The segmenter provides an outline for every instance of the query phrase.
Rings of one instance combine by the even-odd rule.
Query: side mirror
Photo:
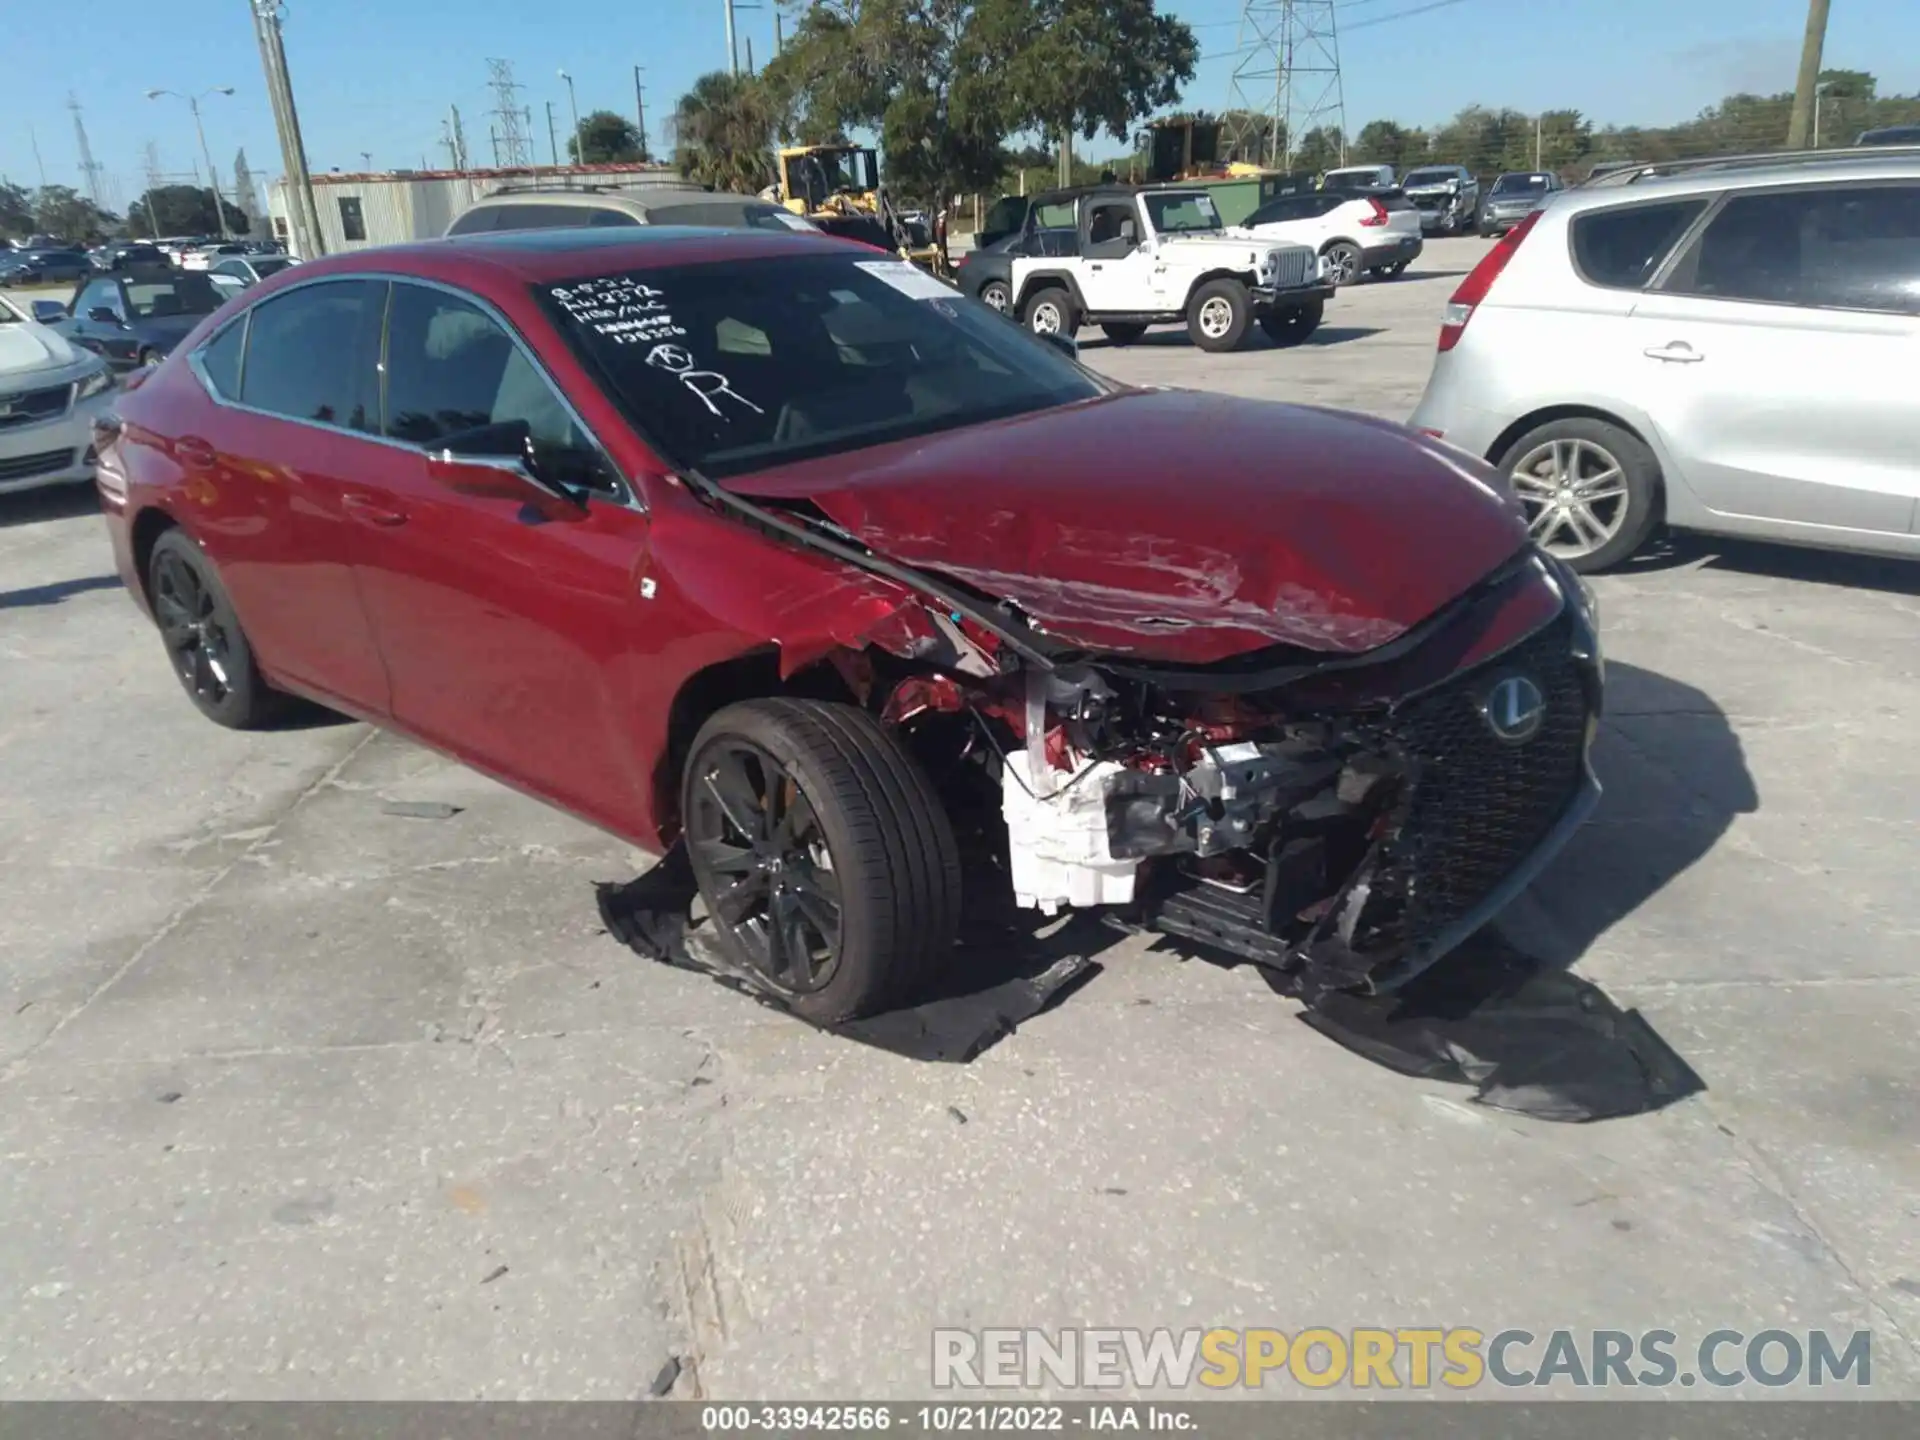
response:
[[[1057,332],[1036,334],[1037,338],[1060,351],[1073,360],[1079,360],[1079,349],[1076,339]]]
[[[68,319],[67,309],[56,301],[41,299],[32,302],[32,318],[37,322],[44,324],[53,324]]]
[[[1126,218],[1121,221],[1119,229],[1119,239],[1129,245],[1137,244],[1138,232],[1136,222],[1131,218]]]
[[[475,498],[520,503],[524,513],[541,520],[572,520],[585,516],[585,506],[545,488],[533,479],[517,459],[459,455],[449,450],[429,451],[427,462],[429,477],[455,493]]]
[[[122,323],[118,314],[109,307],[103,306],[95,306],[88,311],[87,318],[91,321],[103,324],[118,324]]]

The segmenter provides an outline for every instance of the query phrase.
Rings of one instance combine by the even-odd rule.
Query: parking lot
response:
[[[1391,1073],[1315,1034],[1255,974],[1092,930],[1099,974],[967,1065],[923,1063],[803,1027],[703,978],[643,961],[603,932],[594,891],[644,863],[624,845],[399,739],[345,722],[243,736],[208,725],[179,694],[154,634],[120,591],[90,494],[0,496],[0,849],[11,912],[0,936],[0,1374],[5,1398],[636,1398],[677,1358],[676,1396],[833,1398],[926,1396],[935,1326],[1420,1326],[1873,1331],[1873,1394],[1920,1398],[1920,958],[1920,750],[1920,566],[1681,540],[1596,583],[1610,668],[1601,811],[1506,922],[1511,941],[1639,1010],[1707,1088],[1653,1114],[1561,1126],[1471,1104],[1467,1090]],[[1483,243],[1436,241],[1404,280],[1342,291],[1308,345],[1205,356],[1171,327],[1120,350],[1085,331],[1084,359],[1117,378],[1349,407],[1403,420],[1422,391],[1442,304]],[[1204,454],[1166,495],[1206,480]]]

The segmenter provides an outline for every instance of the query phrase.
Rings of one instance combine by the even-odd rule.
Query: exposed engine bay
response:
[[[1581,616],[1565,614],[1505,651],[1426,689],[1317,703],[1309,688],[1204,688],[1205,676],[1157,680],[1122,661],[994,666],[951,616],[941,628],[954,647],[935,670],[899,678],[885,694],[883,718],[911,737],[940,715],[963,728],[944,737],[998,802],[1009,882],[1019,904],[1051,916],[1068,907],[1111,906],[1114,924],[1186,938],[1261,964],[1297,993],[1394,988],[1480,924],[1551,833],[1584,817],[1591,800],[1585,753],[1598,703],[1597,649]],[[1507,735],[1488,707],[1503,682],[1530,698]]]

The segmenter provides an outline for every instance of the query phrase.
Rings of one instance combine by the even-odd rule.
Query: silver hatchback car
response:
[[[1410,425],[1491,462],[1509,475],[1538,543],[1582,571],[1601,570],[1630,556],[1657,525],[1920,558],[1920,147],[1641,167],[1560,194],[1499,241],[1457,290],[1445,313],[1435,367]]]

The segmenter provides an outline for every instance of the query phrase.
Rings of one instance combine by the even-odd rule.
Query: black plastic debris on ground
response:
[[[1596,985],[1524,955],[1490,933],[1482,933],[1395,994],[1380,997],[1338,992],[1317,998],[1299,1018],[1346,1048],[1399,1073],[1475,1087],[1474,1103],[1550,1121],[1581,1122],[1648,1113],[1706,1089],[1704,1082],[1634,1010],[1623,1011]]]
[[[1010,904],[974,904],[971,890],[967,926],[942,986],[921,1005],[822,1029],[836,1035],[910,1058],[943,1063],[967,1064],[1099,972],[1099,966],[1072,943],[1085,930],[1071,924],[1047,939],[1037,938]],[[683,846],[675,845],[658,864],[631,882],[597,886],[598,907],[609,934],[645,957],[704,975],[768,1008],[792,1016],[793,1012],[750,973],[729,965],[710,936],[695,938],[700,925],[691,913],[699,892]],[[979,887],[992,894],[1004,881],[990,874],[980,878]]]

